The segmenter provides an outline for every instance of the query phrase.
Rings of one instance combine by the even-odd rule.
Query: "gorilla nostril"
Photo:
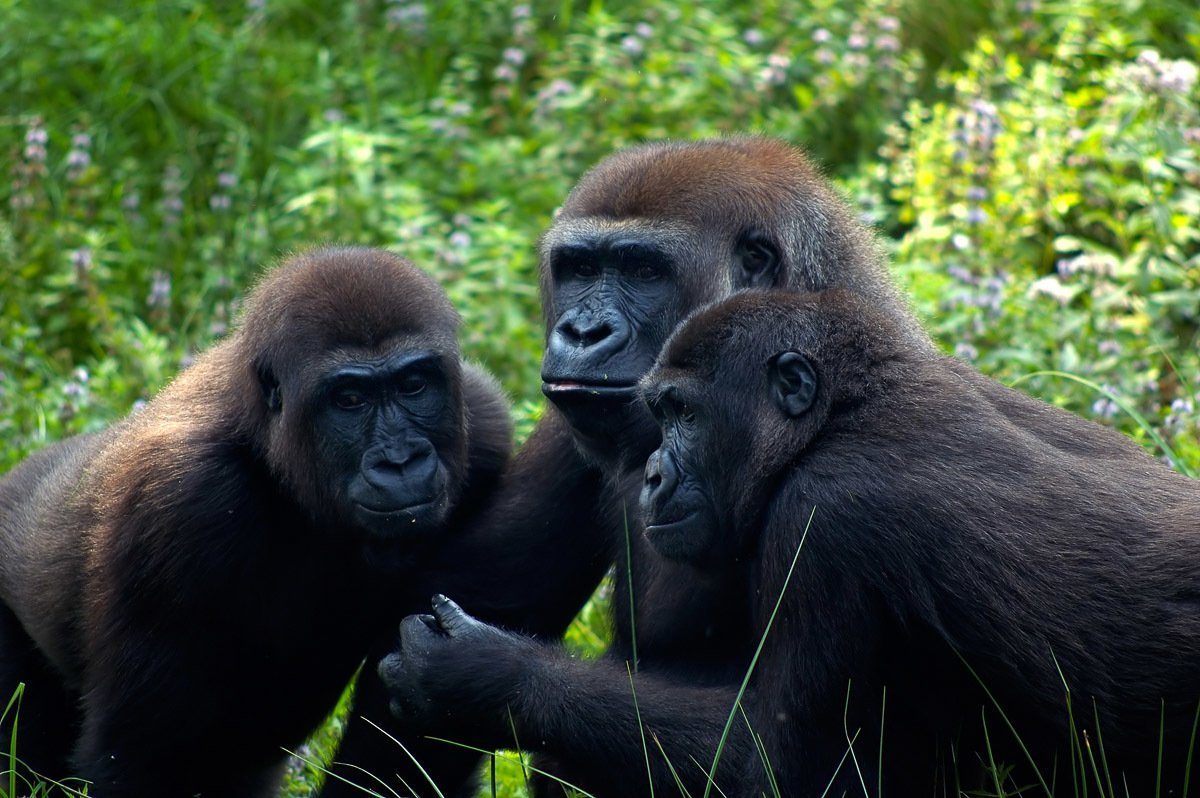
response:
[[[658,489],[662,483],[662,475],[656,471],[655,472],[646,474],[645,483],[652,491]]]
[[[611,326],[606,323],[600,323],[580,332],[579,337],[582,346],[591,346],[605,339],[611,335],[613,331]]]

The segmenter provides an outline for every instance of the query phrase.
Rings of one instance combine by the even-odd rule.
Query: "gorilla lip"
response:
[[[636,383],[589,383],[566,380],[544,380],[542,387],[543,392],[546,396],[568,394],[586,394],[610,397],[628,397],[633,395],[636,389]]]
[[[692,522],[698,514],[698,512],[690,512],[677,519],[670,521],[657,521],[647,524],[644,529],[645,534],[649,536],[661,534],[676,531]]]

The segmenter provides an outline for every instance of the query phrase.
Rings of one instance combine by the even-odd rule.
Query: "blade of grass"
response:
[[[834,770],[826,787],[819,798],[826,798],[837,777],[844,765],[847,758],[850,754],[849,746],[842,756]],[[857,732],[855,737],[849,741],[851,748],[857,737]]]
[[[1104,770],[1104,774],[1109,798],[1117,798],[1111,777],[1111,770],[1107,762],[1106,753],[1103,741],[1098,705],[1094,697],[1092,698],[1093,708],[1096,725],[1096,730],[1097,742],[1100,753],[1100,760]]]
[[[399,746],[404,753],[409,757],[429,784],[434,790],[438,798],[445,798],[439,787],[414,754],[397,738],[369,719],[364,717],[362,719],[387,737]]]
[[[1187,796],[1189,792],[1191,768],[1196,748],[1197,730],[1200,725],[1200,702],[1197,706],[1197,711],[1194,719],[1185,766],[1182,795]]]
[[[739,707],[740,713],[745,723],[758,752],[768,778],[774,798],[781,798],[780,792],[770,759],[764,742],[762,738],[754,729],[743,707]]]
[[[847,740],[849,753],[851,760],[854,765],[855,771],[858,777],[859,783],[862,788],[864,796],[869,795],[863,774],[853,747],[852,739],[849,733],[848,726],[848,714],[852,683],[848,682],[843,711],[843,727],[845,739]],[[860,727],[856,731],[853,739],[856,739],[859,734],[862,731]]]
[[[880,720],[879,748],[877,768],[877,793],[876,798],[882,798],[883,794],[882,788],[883,776],[883,760],[884,732],[886,716],[886,704],[887,688],[885,684],[882,691],[882,696]]]
[[[685,798],[690,798],[690,794],[686,788],[656,734],[651,731],[651,736],[663,757],[678,789]]]
[[[511,706],[506,706],[506,710],[510,728],[512,732],[514,741],[515,751],[519,752],[523,750],[520,745],[514,717],[511,711]],[[532,790],[529,779],[528,770],[526,767],[524,758],[520,757],[522,765],[521,771],[524,785],[527,793],[532,794]]]
[[[982,729],[984,736],[985,750],[988,757],[989,768],[993,781],[997,796],[1001,797],[1005,795],[991,743],[986,718],[986,707],[981,707],[981,719]]]
[[[1022,382],[1036,377],[1047,376],[1065,379],[1084,386],[1104,396],[1112,401],[1123,411],[1132,418],[1142,431],[1168,456],[1176,463],[1181,472],[1193,477],[1197,476],[1186,464],[1182,463],[1172,447],[1158,434],[1145,417],[1121,397],[1113,392],[1094,382],[1070,373],[1056,370],[1042,370],[1025,374],[1009,383],[1009,387],[1015,387]]]
[[[316,759],[311,759],[291,750],[284,748],[283,750],[289,755],[298,759],[329,778],[331,777],[356,789],[374,798],[386,798],[386,797],[343,776],[328,769]],[[378,781],[386,786],[377,776],[356,765],[339,762],[340,765],[361,772],[365,775]]]
[[[776,617],[793,574],[817,508],[814,507],[810,513],[805,528],[773,609],[769,617],[735,699],[718,744],[709,774],[709,781],[702,798],[710,798],[711,786],[715,781],[715,774],[740,704],[765,644],[768,635]]]
[[[951,648],[984,692],[998,712],[1029,763],[1043,790],[1049,798],[1054,798],[1054,794],[1048,786],[1041,772],[1029,751],[1009,718],[996,698],[976,672],[957,649]]]
[[[648,748],[646,743],[644,727],[640,715],[640,709],[637,698],[636,689],[633,678],[633,671],[631,665],[627,662],[627,670],[634,702],[635,714],[637,720],[639,732],[645,760],[650,797],[654,798],[654,783]]]
[[[627,582],[630,622],[629,638],[631,647],[632,667],[633,673],[638,671],[637,637],[636,630],[634,591],[632,561],[632,550],[627,508],[623,503],[622,508],[623,512],[626,556]]]
[[[550,779],[561,785],[578,793],[581,798],[597,798],[579,787],[555,775],[540,769],[532,765],[527,765],[520,755],[512,756],[505,755],[501,752],[496,752],[444,738],[429,736],[428,739],[486,755],[491,754],[504,761],[521,763],[522,767],[536,774]]]

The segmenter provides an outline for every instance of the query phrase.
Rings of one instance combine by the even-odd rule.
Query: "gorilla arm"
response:
[[[392,712],[404,722],[434,735],[483,748],[519,747],[548,754],[561,764],[561,778],[596,795],[649,796],[648,778],[661,789],[681,781],[694,795],[703,792],[709,769],[737,694],[737,685],[698,687],[667,673],[630,673],[626,663],[610,658],[592,662],[577,660],[563,650],[478,622],[443,596],[434,598],[432,615],[409,616],[402,625],[400,650],[382,661],[378,670],[392,696]],[[758,757],[744,722],[736,718],[724,747],[717,781],[727,792],[746,781]]]

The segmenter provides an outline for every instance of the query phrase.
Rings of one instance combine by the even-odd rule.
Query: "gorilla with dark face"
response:
[[[578,661],[561,650],[479,622],[441,596],[430,614],[404,620],[399,650],[380,664],[397,714],[442,735],[486,741],[510,723],[524,746],[549,755],[542,767],[598,798],[633,798],[682,790],[736,797],[882,794],[911,798],[975,790],[1051,793],[1075,774],[1104,794],[1187,795],[1200,701],[1200,483],[1172,471],[1119,434],[1006,388],[926,346],[914,346],[895,319],[859,295],[833,290],[824,293],[746,292],[698,313],[675,332],[639,390],[662,432],[660,445],[647,461],[631,574],[617,570],[615,651],[599,662]],[[706,625],[726,633],[684,641],[677,629]],[[698,592],[710,598],[699,607],[683,598]],[[677,577],[667,592],[658,577],[666,571]]]
[[[327,716],[374,640],[391,637],[414,564],[494,482],[509,453],[511,428],[504,399],[491,377],[459,361],[456,314],[437,283],[400,258],[375,250],[333,247],[294,257],[268,275],[249,295],[241,324],[139,412],[99,433],[62,442],[32,456],[0,481],[0,702],[26,683],[17,732],[18,754],[39,774],[82,776],[102,798],[161,796],[242,796],[274,794],[286,747],[295,747]],[[10,712],[0,732],[6,746],[15,726]]]
[[[571,193],[542,242],[541,289],[548,330],[542,373],[544,392],[567,421],[580,451],[611,475],[621,468],[639,468],[655,442],[654,424],[634,393],[638,380],[647,372],[672,329],[693,309],[742,289],[843,287],[869,297],[895,316],[910,336],[924,336],[893,288],[873,242],[849,210],[798,151],[771,139],[744,138],[684,144],[656,144],[630,150],[599,164]]]

